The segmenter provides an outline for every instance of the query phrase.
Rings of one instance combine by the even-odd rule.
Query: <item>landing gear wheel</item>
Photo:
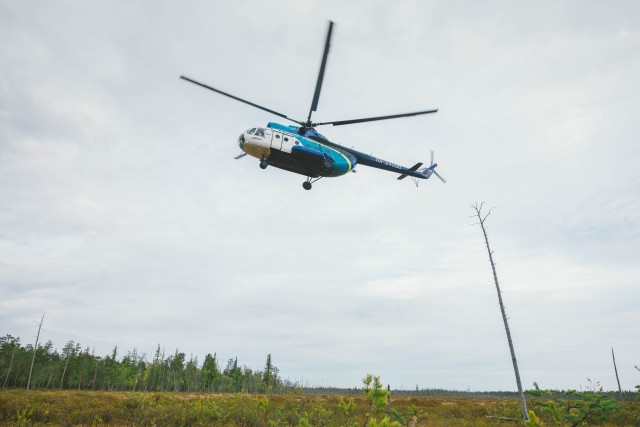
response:
[[[304,181],[302,185],[305,190],[311,190],[312,186],[312,184],[308,181]]]
[[[268,165],[268,164],[265,160],[261,161],[259,165],[261,169],[266,169]]]

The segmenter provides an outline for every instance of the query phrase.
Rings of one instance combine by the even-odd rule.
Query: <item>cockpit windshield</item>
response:
[[[255,133],[256,136],[264,136],[264,129],[262,128],[258,128]]]
[[[255,132],[256,128],[252,128],[249,130],[245,132],[248,134],[253,134]]]

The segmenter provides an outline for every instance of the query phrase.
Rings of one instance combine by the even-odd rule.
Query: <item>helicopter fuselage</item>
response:
[[[353,170],[357,162],[356,157],[349,153],[297,133],[298,128],[271,122],[265,127],[256,127],[243,132],[238,139],[238,144],[245,153],[261,160],[265,164],[313,178],[326,177],[336,177],[344,175]]]
[[[295,126],[288,126],[273,122],[269,122],[266,128],[260,127],[252,128],[242,133],[238,139],[238,144],[245,153],[260,160],[262,169],[269,165],[312,178],[329,177],[336,177],[344,175],[351,171],[355,172],[355,165],[360,164],[401,174],[399,179],[409,176],[416,178],[427,179],[432,175],[437,164],[433,163],[429,168],[419,169],[421,162],[409,168],[355,150],[330,141],[325,137],[312,129],[306,129]]]

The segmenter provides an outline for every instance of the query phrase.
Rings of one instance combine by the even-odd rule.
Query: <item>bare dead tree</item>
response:
[[[497,292],[499,304],[505,328],[515,374],[518,391],[520,398],[523,419],[528,421],[528,413],[524,394],[521,383],[520,376],[513,344],[506,314],[499,285],[495,264],[493,258],[493,253],[490,248],[487,232],[486,233],[485,221],[491,212],[491,208],[485,215],[482,211],[484,202],[478,205],[477,201],[472,207],[476,213],[473,217],[477,217],[482,230],[492,270]]]
[[[391,393],[390,384],[388,384],[387,389],[388,393],[387,394],[387,412],[391,411],[390,410],[390,399]]]
[[[31,378],[37,350],[40,332],[41,332],[41,328],[44,318],[45,315],[43,314],[41,321],[39,325],[38,331],[34,348],[34,351],[30,369],[29,372],[28,380],[26,388],[26,393],[28,396],[29,392],[30,382]]]
[[[17,346],[14,342],[13,347],[12,356],[10,362],[9,368],[6,375],[2,388],[5,389],[11,372],[12,367],[16,349],[18,347]]]
[[[60,390],[62,390],[64,382],[64,379],[68,365],[70,359],[73,353],[70,350],[69,353],[67,355],[66,360],[63,371],[60,384]]]
[[[619,390],[619,397],[621,401],[623,400],[623,396],[620,384],[617,368],[616,364],[614,351],[612,347],[611,349],[613,362],[614,368],[615,373],[618,386]]]

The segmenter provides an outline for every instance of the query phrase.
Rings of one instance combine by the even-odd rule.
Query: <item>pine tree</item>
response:
[[[269,393],[273,392],[274,381],[273,371],[273,367],[271,359],[271,354],[268,354],[265,366],[262,377],[262,379],[265,389],[265,391]]]
[[[209,392],[214,391],[218,391],[218,387],[220,378],[220,372],[218,366],[217,367],[216,355],[206,354],[204,362],[202,366],[202,375],[204,391]]]

